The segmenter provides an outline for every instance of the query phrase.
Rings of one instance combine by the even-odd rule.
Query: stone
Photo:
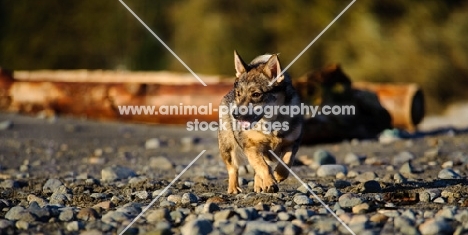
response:
[[[276,223],[269,222],[263,221],[248,221],[246,224],[244,232],[244,234],[268,234],[277,233],[278,231],[278,227]]]
[[[49,203],[44,199],[40,197],[36,196],[32,194],[30,194],[29,196],[28,194],[27,201],[31,204],[33,202],[37,202],[40,207],[43,207]]]
[[[407,181],[407,179],[400,173],[395,173],[393,177],[393,178],[396,184],[397,183],[406,183]]]
[[[212,232],[213,228],[212,224],[209,220],[201,219],[195,219],[184,224],[184,225],[181,229],[181,231],[182,235],[189,235],[193,234],[206,235]]]
[[[362,183],[363,182],[374,180],[377,178],[378,178],[378,176],[375,172],[369,171],[362,173],[355,177],[355,180]]]
[[[167,158],[162,156],[158,156],[160,157],[154,157],[150,158],[150,160],[149,164],[152,169],[167,170],[171,170],[175,168],[174,165],[174,163]]]
[[[74,219],[74,212],[72,208],[68,207],[62,209],[59,215],[59,220],[62,221],[66,222],[70,221]]]
[[[352,207],[352,212],[356,214],[360,214],[368,212],[370,208],[370,205],[367,203],[363,203]]]
[[[213,213],[220,210],[220,208],[217,204],[213,203],[209,202],[211,203],[206,203],[203,207],[203,213]]]
[[[147,221],[151,223],[157,222],[162,220],[166,220],[169,221],[170,219],[170,217],[168,209],[164,208],[160,209],[158,209],[150,211],[146,217]]]
[[[399,171],[401,174],[405,174],[408,175],[416,172],[415,171],[415,170],[410,161],[407,161],[409,162],[405,162],[400,168]]]
[[[13,127],[13,122],[10,120],[4,120],[6,121],[1,121],[0,124],[0,131],[2,131],[10,129]]]
[[[278,215],[277,216],[278,220],[283,221],[291,221],[294,217],[290,214],[287,212],[280,212],[276,214]]]
[[[10,221],[5,219],[0,219],[0,230],[4,230],[8,228],[13,226],[13,222]]]
[[[362,198],[359,196],[355,194],[351,193],[348,193],[341,195],[338,201],[341,208],[351,208],[364,202]]]
[[[313,204],[313,200],[307,196],[305,195],[300,194],[295,196],[294,196],[293,200],[295,204],[300,205],[311,205]]]
[[[126,179],[130,177],[135,177],[136,173],[131,169],[126,167],[120,166],[110,166],[112,167],[107,167],[101,170],[101,179],[105,181],[112,181],[120,179]]]
[[[81,222],[77,221],[74,221],[67,223],[66,226],[67,231],[73,232],[74,231],[79,231],[82,227],[83,229],[83,224]]]
[[[63,185],[63,184],[60,180],[56,179],[48,179],[44,185],[43,188],[43,193],[54,193],[59,187]]]
[[[438,174],[438,178],[441,179],[461,179],[462,177],[452,169],[448,168],[444,168],[446,169],[442,169]]]
[[[258,216],[258,214],[256,210],[252,207],[248,207],[244,208],[239,208],[234,211],[239,215],[239,216],[241,219],[246,220],[255,220]]]
[[[21,221],[17,221],[15,225],[18,229],[23,230],[28,230],[30,226],[30,224],[28,222],[20,220]]]
[[[322,150],[318,150],[314,152],[313,157],[314,162],[318,164],[319,165],[331,165],[336,164],[336,160],[334,156],[330,153],[328,151]]]
[[[324,197],[327,198],[339,198],[341,195],[341,191],[336,188],[332,188],[328,189]]]
[[[337,180],[334,182],[334,186],[338,189],[341,189],[351,186],[351,183],[349,181],[343,180]]]
[[[187,204],[196,203],[198,202],[198,198],[195,194],[191,193],[185,193],[182,195],[181,202],[183,204]]]
[[[364,193],[381,193],[382,191],[382,189],[379,183],[380,182],[378,182],[374,180],[369,180],[371,181],[364,182],[362,185],[361,191]]]
[[[11,179],[8,179],[4,180],[4,181],[0,183],[0,188],[11,189],[19,188],[19,183],[16,181]]]
[[[151,138],[147,140],[146,139],[145,145],[145,149],[149,150],[150,149],[156,149],[160,147],[160,140],[157,138]]]
[[[334,177],[340,172],[346,174],[347,172],[347,170],[345,166],[341,165],[323,165],[319,167],[317,171],[317,176],[322,177],[332,176]]]
[[[403,151],[394,156],[392,163],[394,165],[399,165],[401,164],[415,159],[415,155],[407,151]]]
[[[36,217],[38,221],[46,222],[50,219],[51,215],[51,214],[48,208],[44,207],[45,208],[40,207],[38,203],[36,202],[32,202],[27,210]]]
[[[437,217],[436,219],[430,218],[432,219],[428,219],[423,223],[419,226],[420,233],[423,235],[430,235],[435,234],[433,235],[440,234],[451,234],[453,233],[453,229],[450,223],[443,219],[438,219]]]
[[[142,199],[143,200],[148,198],[149,196],[148,192],[146,191],[137,191],[131,194],[133,195],[139,199]]]
[[[79,219],[83,221],[92,221],[98,219],[99,217],[98,213],[92,208],[82,208],[78,213],[76,217]]]
[[[222,211],[215,212],[214,216],[214,220],[216,221],[221,220],[227,220],[236,214],[235,212],[229,209],[224,209],[226,210],[220,210]]]
[[[345,164],[351,166],[355,166],[360,165],[362,160],[365,159],[365,156],[361,156],[354,153],[348,153],[345,155],[344,162]]]
[[[16,206],[11,208],[10,208],[6,214],[5,213],[5,218],[11,221],[15,221],[20,220],[28,222],[31,222],[36,221],[36,217],[34,215],[24,208],[20,206]]]

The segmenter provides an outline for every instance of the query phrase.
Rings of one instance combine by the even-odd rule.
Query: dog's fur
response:
[[[299,146],[302,133],[302,115],[283,115],[279,113],[270,117],[265,117],[265,113],[242,115],[233,110],[226,113],[220,113],[220,123],[227,123],[226,128],[220,128],[218,133],[220,153],[222,158],[226,165],[229,177],[229,183],[227,192],[235,194],[241,191],[238,181],[238,168],[243,164],[245,157],[255,171],[254,186],[254,192],[278,192],[277,184],[288,177],[289,172],[268,150],[272,150],[286,165],[291,166]],[[234,105],[238,107],[251,105],[255,107],[278,106],[300,106],[300,100],[299,96],[293,87],[289,76],[285,73],[281,75],[281,66],[277,55],[260,55],[247,65],[235,51],[234,53],[236,76],[234,87],[223,99],[220,106]],[[255,122],[259,124],[276,122],[286,123],[288,128],[277,128],[269,133],[254,128],[249,129],[236,128],[236,124],[250,124]],[[269,85],[278,76],[276,81]]]

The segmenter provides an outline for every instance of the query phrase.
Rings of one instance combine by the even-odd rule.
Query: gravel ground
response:
[[[0,234],[118,234],[156,198],[156,202],[127,230],[127,234],[350,234],[349,230],[338,222],[317,199],[322,201],[356,234],[468,234],[468,134],[451,131],[421,138],[399,139],[392,132],[379,140],[358,141],[354,140],[333,144],[300,147],[297,164],[292,168],[305,184],[291,176],[280,185],[280,193],[266,194],[253,194],[253,180],[250,168],[242,168],[239,180],[244,190],[240,195],[227,195],[227,172],[218,155],[216,132],[186,132],[185,127],[107,123],[67,118],[42,119],[14,114],[0,113]],[[206,150],[200,157],[168,190],[164,190],[202,150]]]

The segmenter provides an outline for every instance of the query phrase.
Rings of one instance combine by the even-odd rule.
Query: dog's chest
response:
[[[274,133],[265,134],[260,131],[250,130],[246,131],[241,132],[243,133],[239,133],[242,147],[245,148],[254,148],[258,149],[259,152],[266,152],[269,150],[275,150],[283,145],[285,141],[284,138],[280,138],[277,134],[273,132]]]

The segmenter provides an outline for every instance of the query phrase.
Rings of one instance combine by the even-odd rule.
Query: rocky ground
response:
[[[187,132],[184,127],[106,123],[66,118],[43,119],[3,113],[0,117],[0,234],[118,234],[143,211],[141,215],[125,234],[351,234],[350,230],[357,234],[468,234],[468,134],[451,131],[401,140],[395,132],[390,132],[379,140],[358,141],[354,140],[333,144],[303,147],[299,151],[297,164],[292,168],[305,184],[303,186],[293,175],[280,185],[280,193],[266,194],[253,193],[251,169],[243,168],[239,179],[244,191],[238,195],[227,195],[227,173],[218,155],[216,134],[211,132]],[[192,166],[186,170],[174,184],[164,190],[203,150],[206,150]],[[324,202],[348,227],[343,226],[319,201]],[[156,197],[154,205],[144,210]]]

